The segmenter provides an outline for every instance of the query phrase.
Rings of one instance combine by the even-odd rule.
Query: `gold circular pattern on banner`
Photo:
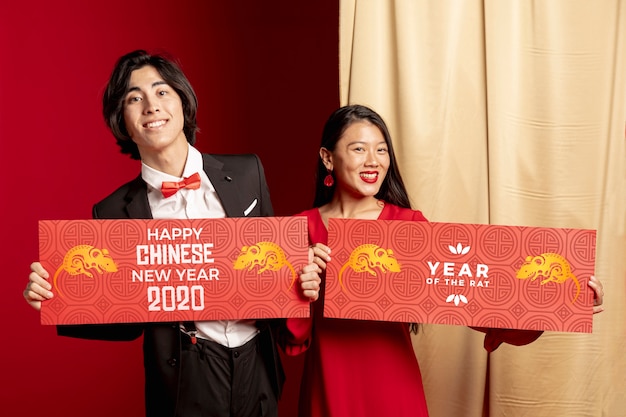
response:
[[[191,227],[198,229],[202,228],[200,243],[213,243],[215,253],[229,253],[234,248],[236,240],[238,240],[233,237],[236,236],[236,223],[224,222],[218,220],[214,221],[203,219],[193,219],[191,222]]]
[[[418,265],[412,264],[401,264],[401,272],[387,272],[384,276],[386,289],[389,295],[394,297],[399,301],[408,301],[415,300],[418,296],[420,294],[425,291],[426,283]]]
[[[553,282],[542,285],[541,282],[542,278],[537,278],[534,282],[529,279],[523,281],[525,281],[520,287],[519,297],[525,299],[526,305],[540,309],[547,307],[545,306],[555,305],[555,300],[558,300],[560,304],[562,299],[561,293],[565,286]]]
[[[44,254],[51,252],[54,252],[54,248],[56,245],[55,239],[56,235],[55,231],[57,227],[57,222],[48,221],[44,223],[40,221],[38,226],[39,240],[39,249],[40,257]]]
[[[364,221],[351,224],[344,229],[346,229],[345,244],[346,247],[355,248],[363,244],[381,242],[385,235],[385,230],[382,224],[377,221]]]
[[[388,274],[383,273],[378,270],[375,271],[377,275],[373,275],[367,272],[356,272],[349,268],[346,268],[343,273],[342,278],[343,285],[348,293],[358,296],[366,296],[369,298],[374,298],[384,292],[385,285],[384,280],[388,278]]]
[[[511,229],[502,228],[494,227],[496,228],[485,228],[476,240],[480,246],[478,249],[493,261],[497,261],[503,264],[510,264],[514,262],[518,255],[519,247],[520,243]]]
[[[215,268],[218,272],[218,279],[214,279],[209,281],[198,281],[199,285],[203,285],[206,298],[210,300],[227,300],[236,295],[237,291],[237,285],[233,272],[232,264],[227,260],[218,260],[216,259],[214,263],[210,264],[209,268]],[[194,283],[189,282],[188,285],[194,285]]]
[[[280,217],[281,233],[282,240],[287,246],[295,248],[303,248],[308,246],[307,225],[306,217],[300,216],[301,217],[281,218]]]
[[[263,298],[274,292],[277,286],[284,288],[286,292],[289,287],[289,283],[284,280],[281,280],[281,271],[265,271],[259,274],[259,267],[252,270],[242,270],[240,283],[242,288],[249,294],[255,294],[255,298],[258,297]],[[288,267],[284,267],[285,271]],[[253,301],[251,298],[249,301]]]
[[[60,227],[58,234],[63,240],[62,244],[57,246],[69,248],[80,245],[90,245],[94,246],[100,234],[99,225],[93,221],[86,221],[82,222],[69,222]]]
[[[239,241],[243,244],[255,244],[261,241],[274,241],[279,234],[278,225],[273,224],[265,219],[261,218],[244,218],[242,219],[238,219],[238,221],[246,220],[244,224],[243,221],[239,228]],[[233,239],[231,235],[229,239]]]
[[[503,306],[510,305],[517,300],[519,296],[516,283],[512,280],[516,279],[513,272],[505,267],[491,267],[489,270],[489,287],[471,288],[473,296],[483,305],[488,306]]]
[[[114,296],[118,303],[129,302],[133,303],[145,301],[145,287],[144,283],[133,279],[133,272],[136,262],[130,261],[116,261],[118,268],[118,272],[112,273],[103,273],[99,278],[103,282],[106,289],[106,293]]]
[[[60,292],[57,296],[62,298],[66,298],[75,302],[79,302],[91,299],[95,299],[102,290],[102,279],[103,275],[99,274],[93,270],[93,278],[83,274],[72,275],[62,269],[57,278],[57,282]]]
[[[587,266],[592,267],[596,256],[596,250],[595,239],[589,231],[585,230],[572,230],[573,236],[570,236],[570,253],[575,254],[575,258],[580,262],[583,263]]]
[[[102,238],[107,239],[102,242],[102,247],[107,249],[115,259],[115,254],[134,254],[137,245],[146,242],[143,226],[136,221],[116,220],[104,220],[95,222],[101,222],[102,228]]]
[[[449,248],[451,246],[455,247],[459,244],[465,247],[472,241],[472,236],[469,232],[468,227],[472,227],[472,225],[462,225],[450,223],[440,223],[433,226],[433,239],[432,252],[436,259],[448,260],[457,259],[460,255],[452,254]]]
[[[539,255],[543,253],[558,253],[560,248],[564,247],[564,242],[562,236],[554,230],[543,228],[532,230],[526,235],[524,241],[522,242],[524,254],[527,256],[531,256]]]
[[[397,258],[402,258],[406,257],[413,260],[418,253],[423,253],[427,250],[430,243],[426,236],[424,227],[418,222],[391,222],[388,231],[388,236],[393,237],[393,242],[394,246],[391,248],[395,253]]]

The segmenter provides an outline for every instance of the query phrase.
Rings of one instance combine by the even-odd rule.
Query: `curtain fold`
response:
[[[426,325],[413,340],[422,371],[431,417],[505,416],[562,417],[579,416],[626,417],[626,167],[626,8],[621,0],[594,2],[582,0],[441,0],[340,0],[340,104],[365,104],[377,110],[388,123],[413,206],[421,211],[432,221],[597,229],[596,273],[606,289],[605,312],[595,316],[593,334],[546,333],[531,346],[503,346],[489,356],[482,348],[482,335],[464,327]]]

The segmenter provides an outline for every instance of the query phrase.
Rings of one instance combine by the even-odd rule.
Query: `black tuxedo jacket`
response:
[[[57,326],[58,335],[92,339],[126,341],[133,340],[143,335],[146,417],[171,417],[175,416],[179,385],[181,334],[178,323],[134,323],[129,324]],[[256,155],[211,155],[203,154],[203,168],[214,187],[228,217],[274,216],[262,164]],[[140,176],[119,188],[93,207],[93,218],[98,219],[152,219],[147,194],[147,185]],[[279,399],[284,379],[283,371],[270,325],[277,322],[259,322],[262,349],[269,374],[273,380],[274,390]]]

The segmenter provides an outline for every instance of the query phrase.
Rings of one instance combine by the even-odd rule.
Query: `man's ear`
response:
[[[323,163],[327,170],[332,171],[333,169],[332,154],[327,148],[323,147],[321,147],[319,151],[320,158],[321,158]]]

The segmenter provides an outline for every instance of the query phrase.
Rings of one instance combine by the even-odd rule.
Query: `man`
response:
[[[256,155],[203,155],[191,145],[195,144],[197,98],[184,74],[174,62],[164,57],[137,50],[121,57],[114,68],[103,97],[103,115],[122,152],[141,160],[141,175],[122,186],[93,207],[93,217],[103,219],[179,219],[259,216],[273,216],[273,211],[262,165]],[[269,322],[239,320],[187,323],[145,323],[139,324],[58,326],[58,335],[105,340],[133,340],[143,335],[147,416],[276,416],[284,375]],[[51,296],[48,272],[36,261],[23,296],[36,309]],[[313,301],[318,298],[320,269],[312,263],[302,269],[300,276],[302,293]]]

